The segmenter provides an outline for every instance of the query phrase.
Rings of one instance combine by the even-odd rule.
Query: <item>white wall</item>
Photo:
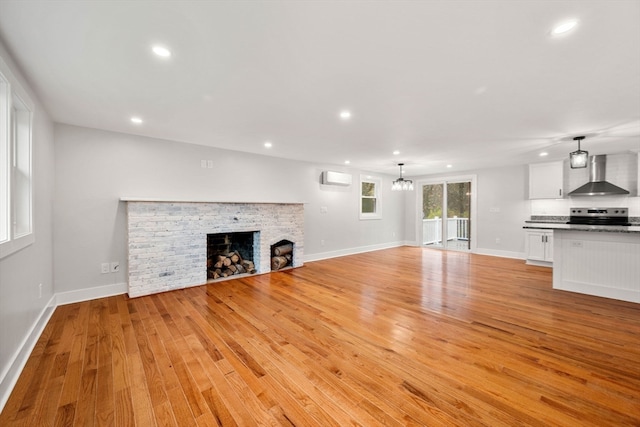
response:
[[[53,297],[52,234],[52,200],[54,181],[53,126],[47,113],[29,87],[0,41],[0,56],[9,67],[11,72],[35,104],[32,141],[33,153],[33,225],[35,236],[35,242],[27,247],[0,260],[0,409],[22,367],[19,352],[28,352],[33,338],[37,339],[37,333],[31,333],[40,326],[35,324],[40,320],[44,321],[42,315]],[[39,284],[43,285],[42,296],[39,296]]]
[[[439,179],[457,175],[477,175],[477,224],[471,224],[477,231],[476,252],[501,256],[524,258],[524,234],[523,229],[524,221],[529,219],[528,182],[527,178],[528,170],[528,165],[519,165],[499,168],[478,170],[447,174],[412,177],[414,181]],[[417,242],[416,228],[419,188],[415,193],[408,196],[405,205],[405,237],[407,241]],[[500,243],[496,243],[496,239],[500,239]]]
[[[54,244],[55,288],[58,293],[74,293],[90,288],[109,287],[120,290],[126,282],[126,220],[125,203],[118,201],[122,196],[165,199],[254,202],[305,202],[305,259],[316,259],[357,251],[401,244],[403,240],[403,195],[390,191],[392,176],[383,176],[383,219],[359,221],[359,170],[326,166],[131,135],[65,125],[55,124],[56,181],[54,219]],[[320,173],[326,169],[353,173],[353,184],[349,187],[327,186],[320,184]],[[100,263],[119,260],[121,266],[120,273],[100,274]],[[214,169],[201,168],[201,160],[214,160]],[[327,213],[321,213],[321,207],[326,207]]]

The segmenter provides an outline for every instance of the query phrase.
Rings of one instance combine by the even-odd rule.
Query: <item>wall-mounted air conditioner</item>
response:
[[[352,182],[352,175],[344,173],[332,171],[322,171],[322,184],[329,185],[333,185],[350,186]]]

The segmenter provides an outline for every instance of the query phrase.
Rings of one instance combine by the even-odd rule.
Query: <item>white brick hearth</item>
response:
[[[255,231],[254,248],[254,262],[258,273],[271,272],[271,245],[285,239],[294,242],[293,267],[303,266],[304,206],[300,203],[231,203],[140,201],[132,199],[121,199],[127,202],[128,232],[128,295],[134,297],[199,285],[206,283],[207,234]]]

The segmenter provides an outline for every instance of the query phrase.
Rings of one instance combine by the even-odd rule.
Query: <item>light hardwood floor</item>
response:
[[[389,426],[636,426],[640,425],[640,305],[552,290],[550,269],[525,265],[523,261],[428,249],[403,247],[305,264],[302,268],[133,299],[119,296],[58,307],[34,350],[0,418],[0,425],[123,426],[180,425]]]

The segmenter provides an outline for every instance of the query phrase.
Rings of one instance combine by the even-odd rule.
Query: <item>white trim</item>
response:
[[[56,308],[56,296],[54,295],[40,313],[33,324],[31,328],[15,352],[2,375],[0,375],[0,412],[4,408],[33,350]]]
[[[351,248],[340,250],[311,254],[305,254],[304,259],[305,262],[317,261],[327,259],[356,254],[397,247],[405,246],[405,242],[400,241],[371,245]]]
[[[547,267],[553,267],[553,263],[549,261],[541,261],[529,259],[527,259],[525,263],[528,265],[540,266]]]
[[[504,251],[500,250],[480,248],[475,249],[477,250],[471,252],[476,254],[493,256],[506,258],[519,259],[525,260],[527,255],[523,252]]]
[[[360,175],[360,181],[358,201],[359,220],[375,220],[382,219],[382,178],[376,176],[366,175]],[[375,197],[373,197],[375,201],[376,210],[372,213],[362,213],[362,202],[363,198],[362,191],[362,184],[366,182],[375,184]]]
[[[419,242],[423,241],[422,221],[423,211],[422,213],[423,195],[422,186],[430,184],[458,183],[463,182],[471,182],[470,219],[471,223],[470,248],[469,253],[477,253],[477,210],[478,212],[477,204],[478,182],[476,173],[468,175],[450,176],[437,177],[426,179],[416,181],[416,219],[415,234]],[[443,221],[447,220],[446,211],[443,214]]]
[[[148,198],[124,196],[119,198],[120,201],[125,202],[142,202],[165,203],[214,203],[237,204],[306,204],[309,202],[299,201],[249,201],[241,200],[235,201],[211,199],[194,199],[166,198]]]
[[[0,244],[0,259],[4,258],[27,247],[35,242],[35,237],[33,231],[28,234]]]
[[[126,294],[128,290],[128,284],[125,282],[110,285],[100,286],[59,293],[56,294],[57,298],[57,306],[80,302],[118,295]]]
[[[35,109],[35,105],[31,98],[16,77],[15,77],[7,63],[0,56],[0,76],[7,84],[7,94],[8,104],[4,107],[9,109],[1,112],[5,117],[7,129],[7,147],[2,147],[2,151],[7,155],[7,160],[14,155],[15,149],[11,134],[11,121],[14,98],[18,99],[24,108],[20,110],[29,112],[28,156],[29,168],[29,232],[17,237],[15,235],[15,231],[13,223],[15,221],[12,203],[14,189],[13,184],[14,177],[13,164],[9,165],[8,170],[1,172],[7,174],[6,179],[8,179],[7,185],[8,221],[8,240],[0,243],[0,259],[8,256],[32,244],[35,240],[35,235],[33,225],[33,207],[34,203],[33,194],[33,143],[32,138]]]

